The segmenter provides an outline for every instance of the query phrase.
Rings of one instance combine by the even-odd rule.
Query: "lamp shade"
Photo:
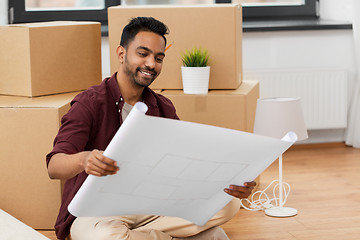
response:
[[[275,138],[280,139],[286,135],[289,131],[295,132],[299,140],[303,140],[308,137],[307,130],[305,123],[301,106],[300,98],[266,98],[264,99],[258,99],[257,104],[254,127],[254,133]]]

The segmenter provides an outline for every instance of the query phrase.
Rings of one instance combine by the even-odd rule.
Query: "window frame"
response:
[[[78,21],[97,21],[106,26],[107,24],[107,8],[111,6],[120,5],[122,0],[105,0],[105,8],[100,10],[73,10],[53,11],[55,10],[47,11],[26,11],[25,6],[25,0],[9,0],[9,23],[22,23],[44,21],[69,20]],[[252,7],[245,7],[243,10],[243,21],[252,20],[263,20],[286,19],[318,19],[317,6],[319,0],[305,0],[305,4],[300,6],[274,6]],[[215,3],[231,3],[231,0],[216,0]]]
[[[291,19],[318,19],[318,4],[319,0],[305,0],[305,5],[295,5],[297,6],[288,5],[282,6],[284,5],[264,6],[259,7],[257,6],[250,7],[248,6],[243,8],[243,21],[252,20],[260,20]],[[216,0],[216,3],[231,3],[231,0]]]
[[[65,10],[59,11],[55,10],[43,11],[26,11],[25,4],[25,0],[9,0],[9,24],[18,23],[38,22],[64,20],[62,21],[94,21],[101,22],[102,25],[107,25],[107,8],[111,6],[119,5],[121,2],[121,0],[105,0],[105,9],[87,10]]]

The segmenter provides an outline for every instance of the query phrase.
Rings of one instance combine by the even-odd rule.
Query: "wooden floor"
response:
[[[285,206],[296,208],[298,212],[297,216],[289,218],[274,218],[265,216],[263,212],[252,212],[241,209],[235,218],[223,226],[231,240],[244,239],[254,240],[287,239],[315,240],[324,239],[328,240],[335,239],[360,239],[360,149],[355,149],[339,144],[329,144],[331,145],[303,146],[297,146],[284,154],[283,158],[284,180],[291,185],[291,193]],[[277,178],[278,166],[276,162],[262,174],[260,188],[266,187],[272,180]]]
[[[339,142],[335,144],[313,145],[298,145],[293,147],[284,154],[283,158],[284,180],[291,185],[291,193],[285,206],[296,208],[298,212],[297,216],[289,218],[274,218],[265,216],[263,212],[253,212],[241,209],[231,221],[222,226],[231,240],[269,240],[273,239],[288,240],[303,240],[322,239],[330,240],[334,239],[355,240],[360,239],[360,150],[345,146]],[[278,177],[278,166],[277,161],[261,175],[260,189],[266,187],[270,182]],[[57,239],[52,231],[40,231],[50,239]]]

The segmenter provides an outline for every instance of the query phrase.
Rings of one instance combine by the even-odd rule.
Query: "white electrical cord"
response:
[[[276,191],[279,187],[279,180],[274,180],[262,191],[257,191],[252,194],[250,200],[248,198],[246,199],[241,199],[240,203],[243,208],[247,210],[254,211],[258,211],[265,210],[270,208],[279,206],[279,202],[280,202],[279,198],[276,193],[280,190]],[[287,182],[283,182],[283,187],[284,195],[283,204],[285,204],[287,198],[290,192],[290,186]],[[266,192],[274,183],[275,185],[273,189],[273,198],[269,198],[268,194]],[[249,203],[248,207],[244,205],[243,201],[245,201]],[[254,200],[256,195],[259,195],[258,199]]]

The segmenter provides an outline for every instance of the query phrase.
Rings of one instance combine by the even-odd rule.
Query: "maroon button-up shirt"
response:
[[[95,149],[104,150],[107,146],[115,134],[122,123],[121,113],[124,102],[117,82],[116,73],[110,78],[107,78],[99,85],[92,87],[75,97],[71,103],[71,107],[68,113],[63,116],[60,129],[54,141],[54,148],[46,157],[47,165],[51,161],[51,157],[57,153],[73,154],[83,151],[91,151]],[[71,225],[75,218],[68,212],[67,207],[87,177],[85,171],[72,178],[67,180],[64,187],[61,206],[55,226],[56,235],[60,239],[64,239],[69,235]],[[143,92],[143,101],[148,107],[147,115],[156,116],[175,119],[179,119],[177,115],[174,107],[170,100],[146,87]]]

